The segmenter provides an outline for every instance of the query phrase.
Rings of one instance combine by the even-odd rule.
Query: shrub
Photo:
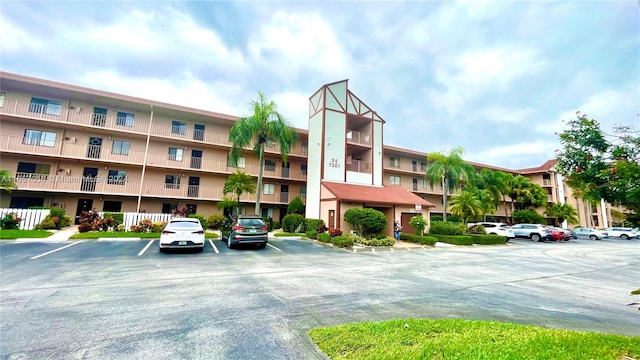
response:
[[[273,229],[281,229],[282,227],[281,223],[277,221],[274,221],[272,225]]]
[[[318,231],[319,232],[324,232],[319,230],[320,226],[324,226],[324,221],[321,219],[304,218],[305,224],[305,231],[314,230]],[[327,229],[328,230],[323,230],[325,231],[329,230]]]
[[[87,222],[83,222],[78,226],[78,230],[81,234],[82,233],[88,232],[92,230],[92,224],[91,224]]]
[[[186,217],[189,215],[189,211],[187,207],[185,206],[179,206],[174,209],[173,208],[172,214],[179,217]]]
[[[404,240],[410,242],[417,243],[423,245],[428,245],[433,246],[438,240],[436,237],[427,235],[428,236],[422,236],[410,234],[401,234],[401,240]]]
[[[432,222],[429,233],[433,235],[434,234],[449,235],[463,235],[465,231],[465,224],[461,223],[445,222],[438,221],[436,222]]]
[[[329,235],[332,237],[341,236],[343,234],[341,230],[340,229],[332,228],[333,229],[329,229]]]
[[[462,222],[462,221],[459,216],[455,215],[447,215],[447,222]]]
[[[16,213],[7,213],[4,218],[0,219],[0,229],[18,229],[19,226],[22,219],[18,217]]]
[[[353,234],[351,234],[346,236],[353,239],[355,243],[360,244],[366,246],[393,246],[396,241],[393,237],[385,236],[369,239]]]
[[[164,227],[167,223],[168,222],[153,222],[151,230],[151,232],[161,232]]]
[[[115,212],[104,212],[103,216],[104,218],[108,218],[110,217],[114,219],[115,223],[114,227],[124,223],[124,215],[123,213]]]
[[[299,226],[304,223],[304,218],[302,215],[298,214],[288,214],[283,218],[282,223],[282,227],[285,232],[296,232]]]
[[[347,247],[351,247],[355,244],[353,239],[348,237],[349,236],[338,235],[340,236],[331,237],[330,241],[333,244],[337,247],[342,247],[340,248]]]
[[[513,214],[513,219],[515,223],[522,223],[541,224],[545,224],[545,218],[533,210],[516,210]]]
[[[450,235],[434,234],[430,234],[434,237],[438,239],[438,241],[456,245],[472,245],[475,243],[474,242],[472,237],[467,235]]]
[[[57,228],[57,224],[55,223],[53,219],[48,216],[47,215],[40,223],[35,225],[34,229],[39,230],[44,230],[55,229]]]
[[[317,233],[323,233],[328,231],[329,230],[327,226],[323,223],[322,225],[318,226],[316,230],[319,232]]]
[[[318,235],[318,232],[315,230],[309,230],[305,233],[305,237],[311,239],[317,239]]]
[[[471,234],[467,234],[467,236],[470,236],[475,244],[486,245],[501,244],[505,244],[506,242],[506,237],[498,235],[485,235]]]
[[[331,240],[331,236],[327,233],[320,233],[319,235],[318,233],[317,239],[322,242],[329,243]]]
[[[387,218],[383,213],[377,210],[369,208],[363,209],[353,208],[346,211],[345,214],[344,219],[357,231],[365,237],[370,237],[375,234],[381,233],[387,225]]]
[[[303,214],[305,210],[305,206],[300,197],[296,195],[291,201],[288,206],[287,210],[287,214]]]
[[[192,214],[188,215],[188,218],[194,218],[198,219],[203,229],[207,229],[208,228],[208,224],[204,217],[202,215],[196,214]]]
[[[125,225],[123,224],[118,224],[116,228],[116,231],[121,232],[125,231],[126,229]]]
[[[144,219],[139,222],[137,231],[139,232],[150,231],[152,231],[151,230],[153,226],[153,222],[149,219]]]
[[[470,227],[468,227],[468,229],[466,231],[467,234],[480,234],[482,235],[487,234],[486,229],[481,225],[474,225]]]
[[[215,214],[208,217],[207,217],[206,221],[208,225],[208,228],[212,229],[217,230],[221,229],[225,219],[224,215],[220,214]]]
[[[419,235],[422,235],[427,224],[427,222],[422,215],[416,215],[411,218],[409,222],[415,233]]]

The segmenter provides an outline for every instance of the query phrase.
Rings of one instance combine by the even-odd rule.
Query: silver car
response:
[[[585,238],[593,240],[596,240],[605,239],[609,237],[607,232],[590,228],[579,227],[573,229],[574,233],[576,234],[577,238]]]
[[[609,227],[601,230],[608,232],[609,237],[614,237],[618,238],[618,237],[624,240],[625,240],[637,237],[639,235],[637,231],[631,228],[623,227]]]
[[[251,244],[256,245],[260,248],[265,248],[268,242],[268,227],[262,218],[258,216],[239,216],[238,218],[227,223],[224,228],[223,226],[221,240],[226,242],[228,247],[231,248],[245,244]]]
[[[528,238],[534,241],[541,241],[552,240],[552,232],[547,226],[539,224],[517,224],[512,226],[511,227],[515,236],[521,238]]]

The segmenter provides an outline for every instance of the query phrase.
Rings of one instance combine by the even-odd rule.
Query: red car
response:
[[[552,235],[552,240],[559,241],[563,241],[567,240],[566,238],[566,234],[562,231],[557,230],[552,228],[550,228]]]

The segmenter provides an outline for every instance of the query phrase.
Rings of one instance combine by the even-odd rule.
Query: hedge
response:
[[[468,236],[472,237],[474,243],[477,244],[484,245],[505,244],[506,242],[506,237],[498,235],[491,235],[469,234],[465,234]]]
[[[422,236],[411,234],[403,234],[405,233],[401,234],[401,240],[404,240],[410,242],[417,243],[423,245],[428,245],[433,246],[439,240],[435,237],[430,235],[426,235]]]
[[[430,234],[430,236],[436,237],[438,241],[455,245],[474,245],[474,240],[471,236],[467,235],[448,235],[434,234]]]

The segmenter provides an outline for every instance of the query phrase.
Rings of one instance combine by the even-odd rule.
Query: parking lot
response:
[[[228,249],[221,241],[208,242],[201,253],[158,253],[157,241],[13,242],[0,242],[1,287],[0,356],[4,359],[36,358],[201,359],[319,359],[324,358],[305,334],[310,328],[350,322],[408,317],[489,319],[553,327],[639,335],[640,312],[626,304],[635,300],[628,292],[639,287],[640,240],[576,240],[560,243],[538,243],[517,239],[504,246],[441,247],[352,252],[338,249],[307,240],[271,239],[267,249]]]

